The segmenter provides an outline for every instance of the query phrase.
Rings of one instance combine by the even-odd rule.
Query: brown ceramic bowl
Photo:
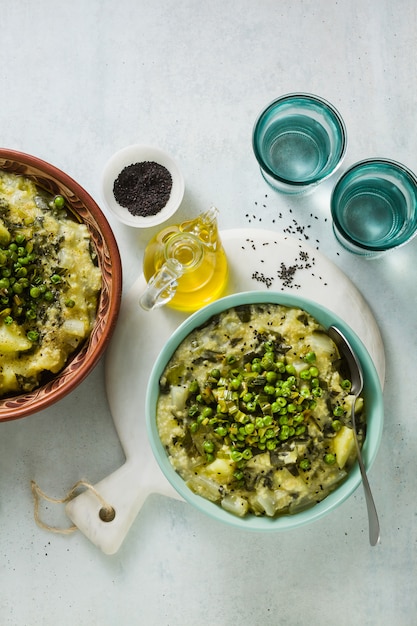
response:
[[[111,228],[99,207],[89,194],[69,176],[50,164],[34,156],[7,149],[0,149],[0,170],[23,175],[33,179],[37,186],[54,195],[60,194],[65,197],[69,208],[88,227],[92,241],[97,253],[98,261],[102,274],[102,288],[94,327],[88,339],[76,353],[69,360],[63,370],[43,385],[28,393],[0,398],[0,421],[12,420],[33,414],[51,405],[61,399],[83,381],[96,365],[107,345],[114,329],[119,311],[122,287],[122,276],[121,261],[117,244]]]

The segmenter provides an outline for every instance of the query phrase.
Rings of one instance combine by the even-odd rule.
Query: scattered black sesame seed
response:
[[[269,277],[267,277],[262,273],[255,271],[252,275],[252,279],[256,280],[266,285],[267,289],[271,287],[273,283],[273,278]]]

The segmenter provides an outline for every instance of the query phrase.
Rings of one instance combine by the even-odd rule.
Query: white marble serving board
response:
[[[146,498],[153,493],[180,498],[165,478],[153,456],[147,436],[144,410],[147,384],[152,365],[165,342],[187,315],[166,307],[147,313],[139,307],[139,297],[146,285],[144,277],[140,276],[129,293],[123,298],[117,326],[106,355],[105,370],[108,399],[115,426],[126,457],[124,465],[95,485],[96,490],[115,508],[116,516],[112,522],[103,522],[99,516],[101,505],[92,491],[86,491],[67,504],[66,511],[73,523],[106,554],[113,554],[118,550]],[[222,238],[229,262],[230,275],[227,293],[253,290],[278,291],[295,293],[324,305],[347,322],[362,340],[374,361],[382,386],[384,382],[385,368],[384,349],[379,329],[371,310],[358,290],[342,271],[315,249],[297,239],[267,230],[238,229],[222,232]]]

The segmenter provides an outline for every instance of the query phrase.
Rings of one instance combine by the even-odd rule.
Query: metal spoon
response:
[[[363,388],[363,375],[361,366],[349,342],[342,332],[336,326],[331,326],[328,330],[329,336],[335,343],[347,361],[350,371],[352,387],[351,392],[355,396],[352,402],[351,417],[357,456],[362,478],[367,508],[369,525],[369,537],[370,543],[373,547],[379,542],[380,536],[380,529],[378,517],[373,497],[371,491],[363,461],[360,447],[358,441],[355,414],[355,403]]]

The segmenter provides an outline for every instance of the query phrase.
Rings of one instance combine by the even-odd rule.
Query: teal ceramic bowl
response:
[[[364,378],[364,398],[367,409],[367,430],[366,439],[362,450],[365,467],[369,470],[375,460],[380,444],[383,427],[383,397],[378,375],[369,353],[359,338],[345,322],[333,313],[316,303],[295,295],[257,291],[240,293],[222,298],[198,311],[185,320],[176,330],[165,345],[156,360],[149,379],[146,401],[146,415],[148,435],[153,453],[163,473],[172,486],[184,500],[213,519],[237,528],[255,531],[270,531],[274,532],[294,529],[318,520],[333,511],[349,498],[361,483],[360,471],[357,462],[353,467],[344,481],[326,498],[312,507],[295,514],[279,516],[275,518],[251,515],[241,518],[229,513],[218,505],[192,492],[181,477],[174,470],[159,437],[156,421],[156,406],[159,394],[159,380],[168,362],[178,346],[191,331],[203,324],[211,317],[227,309],[244,304],[257,303],[273,303],[291,307],[298,307],[309,313],[325,328],[336,324],[350,341],[362,365]]]

